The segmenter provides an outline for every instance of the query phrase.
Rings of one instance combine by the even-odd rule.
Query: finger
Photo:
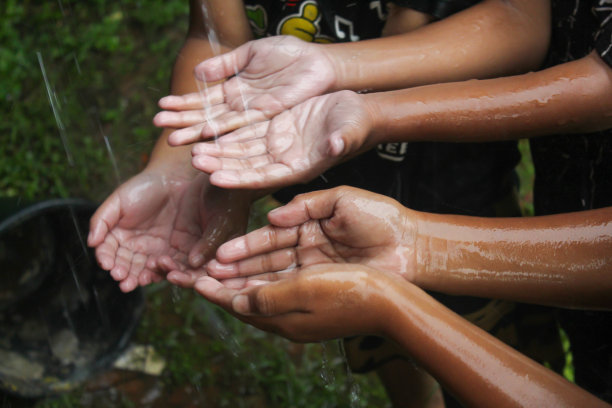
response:
[[[310,220],[324,219],[329,218],[333,215],[337,203],[344,193],[338,188],[324,190],[298,195],[286,205],[275,209],[268,213],[268,219],[272,225],[282,227],[290,227],[302,224]]]
[[[217,260],[226,264],[230,263],[257,255],[281,249],[295,246],[298,241],[298,228],[275,228],[271,226],[266,226],[225,243],[219,247],[216,253]]]
[[[202,123],[189,127],[173,131],[168,137],[168,144],[171,146],[179,146],[194,143],[203,140],[201,132],[205,124]]]
[[[110,272],[112,277],[116,280],[121,280],[126,279],[131,275],[129,274],[132,258],[134,255],[132,251],[124,247],[119,247],[116,253],[115,262],[114,266]]]
[[[204,126],[202,130],[202,134],[203,138],[210,138],[225,134],[252,124],[261,123],[268,120],[264,113],[258,110],[250,109],[252,110],[240,111],[230,111],[214,119],[214,121],[209,120]]]
[[[127,278],[120,282],[119,287],[122,292],[127,293],[131,291],[132,291],[138,287],[138,280],[133,276],[128,276]]]
[[[221,138],[217,142],[199,143],[195,144],[192,149],[192,155],[205,155],[214,157],[235,158],[246,158],[265,154],[267,151],[266,139],[264,138],[249,139],[239,143],[233,142],[227,142]]]
[[[155,269],[158,269],[166,272],[170,272],[172,271],[181,269],[182,265],[181,265],[174,260],[171,256],[167,255],[164,255],[159,257],[156,261],[155,265]]]
[[[90,225],[88,237],[88,245],[91,247],[95,247],[102,243],[107,234],[117,225],[121,215],[119,195],[114,193],[113,193],[95,212],[90,221]]]
[[[136,277],[140,285],[145,285],[151,283],[150,278],[147,273],[143,274],[146,275],[142,277],[143,280],[141,281],[141,276],[140,276],[143,271],[145,267],[146,260],[146,256],[142,254],[137,253],[132,256],[129,272],[129,274]]]
[[[221,158],[217,158],[205,155],[193,156],[192,163],[193,167],[202,171],[210,174],[217,171],[228,170],[241,172],[245,170],[250,170],[262,168],[274,164],[271,156],[267,154],[243,159]]]
[[[228,112],[230,107],[226,104],[220,104],[208,107],[206,106],[194,110],[172,111],[163,111],[156,114],[153,119],[154,125],[159,127],[178,128],[183,128],[208,121]]]
[[[244,69],[249,61],[249,53],[251,42],[249,42],[227,53],[207,59],[196,66],[194,70],[195,77],[205,82],[215,82],[232,76],[237,74]],[[220,86],[221,84],[214,86]]]
[[[251,189],[283,187],[295,183],[300,174],[295,173],[291,168],[284,164],[276,163],[272,163],[265,166],[252,169],[238,170],[219,170],[212,173],[210,179],[211,184],[215,185],[222,188],[246,188]]]
[[[291,278],[267,284],[252,286],[234,295],[231,300],[231,309],[238,314],[247,315],[274,316],[294,312],[305,312],[307,308],[302,299],[299,282],[297,278]]]
[[[270,125],[270,121],[265,121],[261,122],[258,122],[248,126],[243,127],[232,132],[224,135],[217,140],[221,143],[236,142],[242,142],[253,139],[264,138],[268,131]]]
[[[209,301],[227,309],[231,309],[231,304],[232,298],[236,295],[238,291],[227,287],[217,280],[206,275],[205,277],[200,277],[195,283],[194,287],[196,291]]]
[[[238,262],[227,264],[222,264],[215,260],[211,261],[207,266],[210,275],[218,279],[224,279],[236,277],[252,276],[264,273],[281,271],[297,266],[297,256],[294,248],[288,248],[271,252],[267,254],[254,256]]]
[[[146,269],[144,269],[137,275],[138,282],[140,286],[144,286],[148,285],[153,282],[153,278],[156,274],[150,270]]]
[[[168,273],[167,278],[168,281],[173,284],[183,288],[193,288],[196,281],[199,278],[206,275],[203,271],[198,272],[192,271],[181,271],[175,270]]]
[[[201,109],[207,106],[211,106],[224,103],[224,93],[220,84],[218,85],[211,86],[201,92],[196,92],[178,96],[176,95],[165,96],[158,101],[159,108],[176,111]]]
[[[119,246],[118,242],[115,237],[111,234],[109,234],[104,241],[96,247],[95,252],[96,258],[101,268],[105,270],[110,271],[114,267],[117,250]]]

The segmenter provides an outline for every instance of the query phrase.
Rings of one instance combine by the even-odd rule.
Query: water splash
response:
[[[66,131],[64,124],[60,116],[60,106],[57,97],[50,84],[46,71],[44,63],[41,52],[37,51],[36,53],[45,84],[47,92],[48,99],[52,109],[60,135],[61,140],[67,156],[68,162],[71,166],[74,166],[74,161],[72,155],[68,146]]]
[[[62,314],[68,325],[73,333],[76,333],[76,327],[72,318],[70,315],[69,311],[69,307],[63,294],[61,292],[60,294],[60,301],[62,305]],[[50,346],[52,346],[53,341],[52,343],[51,335],[48,331],[48,328],[47,330],[47,336]]]
[[[69,210],[74,227],[76,231],[79,242],[84,255],[85,259],[89,260],[89,256],[87,246],[86,244],[82,233],[73,207],[69,206]]]
[[[207,36],[213,55],[216,56],[221,55],[221,51],[220,44],[215,25],[213,20],[210,16],[208,9],[205,4],[201,5],[203,19],[206,27]],[[215,143],[218,139],[219,135],[219,131],[211,115],[211,105],[206,78],[204,78],[203,87],[201,86],[199,81],[196,81],[199,93],[201,97],[203,108],[205,112],[206,121],[213,130]],[[238,89],[241,99],[248,124],[252,123],[250,115],[248,111],[248,102],[242,87],[239,75],[239,71],[234,60],[234,74]]]
[[[339,352],[345,368],[346,374],[346,380],[347,386],[349,390],[349,399],[351,408],[359,408],[360,395],[361,391],[359,386],[355,380],[349,365],[343,341],[339,340],[338,345]]]
[[[98,120],[98,124],[99,130],[104,140],[106,149],[112,164],[117,184],[120,185],[121,181],[118,165],[109,140],[103,130],[100,122]]]
[[[111,327],[110,324],[110,320],[108,314],[106,313],[104,308],[103,308],[101,303],[99,294],[95,285],[93,285],[92,288],[92,292],[94,296],[95,303],[105,331],[109,331]]]
[[[327,347],[325,342],[321,342],[322,352],[322,364],[321,369],[320,376],[323,381],[325,386],[329,386],[335,383],[335,375],[333,371],[330,366],[327,354]]]

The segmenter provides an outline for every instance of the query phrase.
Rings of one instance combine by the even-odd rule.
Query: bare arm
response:
[[[612,127],[612,68],[602,61],[598,54],[592,53],[584,58],[533,73],[517,76],[478,81],[469,81],[434,85],[399,91],[361,96],[371,110],[374,124],[367,144],[372,146],[382,141],[396,140],[465,141],[503,140],[567,132],[578,132],[603,130]]]
[[[331,90],[385,90],[398,89],[420,85],[477,78],[486,78],[521,73],[539,68],[547,50],[550,33],[550,5],[548,0],[487,0],[452,16],[405,34],[351,43],[333,44],[321,46],[332,61],[337,72],[336,81]],[[405,17],[399,13],[391,16],[401,22],[403,17],[409,19],[402,24],[410,23],[414,13],[407,13]],[[397,32],[392,20],[387,30],[391,33]]]
[[[415,246],[416,268],[413,282],[420,287],[451,294],[479,296],[574,308],[612,309],[611,295],[612,291],[612,207],[602,209],[558,215],[521,218],[482,218],[409,212],[407,216],[416,232]]]
[[[219,54],[227,52],[247,41],[252,37],[242,1],[236,0],[190,0],[190,15],[189,28],[186,40],[178,55],[173,69],[170,86],[170,94],[179,95],[200,91],[193,74],[194,67],[202,61]],[[149,166],[155,167],[161,165],[187,175],[194,176],[200,173],[191,166],[191,155],[189,146],[173,147],[169,146],[167,142],[168,135],[172,133],[172,129],[164,129],[153,150]],[[204,12],[209,13],[206,19]],[[223,23],[230,20],[231,24]],[[214,35],[209,35],[213,29]]]
[[[306,342],[318,341],[358,334],[372,334],[385,336],[393,340],[468,407],[517,407],[521,406],[548,407],[604,407],[608,405],[550,370],[536,363],[449,310],[417,287],[393,275],[360,265],[346,264],[321,264],[298,269],[294,274],[277,281],[239,290],[224,286],[208,276],[199,279],[195,287],[203,296],[256,327],[276,333],[295,341]]]
[[[298,195],[288,204],[269,213],[270,225],[224,244],[217,250],[216,261],[209,262],[208,269],[211,276],[222,279],[246,276],[263,279],[262,274],[321,263],[345,263],[360,264],[400,276],[422,288],[450,294],[496,298],[573,308],[598,308],[612,310],[612,207],[575,213],[523,218],[488,218],[417,212],[402,206],[395,200],[363,190],[346,187]]]
[[[392,290],[386,290],[384,294],[393,300],[392,312],[385,316],[385,321],[394,322],[388,326],[387,334],[404,348],[462,402],[467,406],[474,407],[507,406],[570,407],[604,407],[608,405],[550,370],[536,363],[444,307],[415,286],[405,284],[394,286]]]

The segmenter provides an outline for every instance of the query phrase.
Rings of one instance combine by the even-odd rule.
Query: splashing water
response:
[[[56,122],[60,135],[61,140],[65,150],[67,156],[68,162],[71,166],[74,166],[74,161],[68,145],[66,131],[64,124],[60,116],[60,107],[59,102],[56,95],[51,86],[49,80],[47,76],[45,67],[41,52],[37,51],[36,53],[45,84],[47,92],[47,94]]]
[[[360,394],[361,390],[354,378],[348,362],[344,345],[344,341],[338,340],[338,346],[342,360],[344,364],[347,376],[346,380],[349,390],[349,394],[350,404],[351,408],[355,408],[359,407]]]
[[[85,259],[89,259],[88,249],[80,229],[74,209],[72,206],[69,206],[69,210],[73,224],[75,228],[80,245],[84,255]]]
[[[335,375],[332,369],[330,368],[327,353],[327,347],[325,342],[321,342],[322,352],[322,364],[321,369],[320,376],[326,386],[332,385],[335,381]]]
[[[111,146],[110,142],[108,138],[103,131],[102,127],[100,122],[98,120],[98,125],[100,132],[103,137],[105,144],[106,149],[112,164],[117,184],[120,185],[121,181],[120,175],[116,159]]]
[[[201,86],[199,81],[196,82],[201,99],[203,108],[205,112],[206,121],[213,130],[215,143],[218,139],[219,135],[219,131],[211,114],[211,105],[206,78],[204,78],[203,86]],[[220,45],[214,23],[210,17],[208,10],[205,4],[201,6],[203,18],[206,28],[208,40],[213,54],[215,56],[221,55]],[[247,123],[252,123],[248,110],[248,102],[246,98],[240,82],[238,66],[237,68],[234,60],[234,72],[235,78],[238,83],[238,89],[242,102],[244,111],[247,119]]]

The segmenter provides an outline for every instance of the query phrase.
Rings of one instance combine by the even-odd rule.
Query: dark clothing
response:
[[[559,135],[531,139],[531,146],[536,175],[534,191],[535,210],[537,215],[542,215],[585,210],[612,206],[612,128],[602,132],[578,135]],[[552,66],[579,59],[595,51],[612,67],[612,2],[608,0],[577,0],[573,1],[553,1],[553,21],[551,45],[547,65]],[[570,340],[576,383],[606,401],[612,402],[612,313],[595,311],[559,310],[560,325],[566,330]]]

